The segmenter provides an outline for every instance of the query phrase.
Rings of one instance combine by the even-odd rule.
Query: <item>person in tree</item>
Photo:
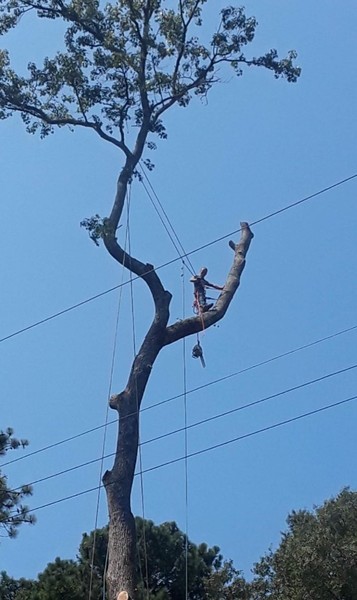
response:
[[[206,288],[210,288],[218,290],[224,290],[223,286],[219,286],[211,283],[206,280],[205,277],[208,271],[207,267],[202,267],[198,274],[193,276],[190,280],[194,285],[194,308],[197,313],[205,312],[211,309],[214,303],[207,304]]]

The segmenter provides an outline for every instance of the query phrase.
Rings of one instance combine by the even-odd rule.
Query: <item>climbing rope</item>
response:
[[[184,441],[185,471],[185,600],[188,600],[188,539],[188,465],[188,430],[187,426],[188,422],[187,417],[187,376],[186,353],[186,338],[183,336],[183,395],[184,417]],[[183,320],[185,317],[185,298],[186,294],[185,287],[185,265],[183,260],[182,263],[182,308]]]
[[[142,526],[142,530],[144,553],[145,576],[144,587],[146,587],[146,594],[147,600],[149,600],[150,595],[149,588],[148,563],[146,538],[145,525],[145,512],[144,489],[143,471],[142,450],[140,442],[140,430],[138,436],[139,445],[138,447],[140,476],[140,491],[141,499],[142,517],[143,521]],[[132,337],[134,360],[137,354],[136,343],[136,331],[135,320],[134,297],[132,272],[130,271],[129,281],[130,279],[130,301],[132,325]],[[129,254],[131,257],[131,246],[130,223],[131,190],[131,184],[129,190],[127,208],[127,220],[128,242],[128,248]],[[139,406],[138,397],[137,382],[135,378],[136,405],[138,424],[139,429]],[[139,566],[142,577],[142,574],[140,560],[140,554],[139,556]]]
[[[141,173],[141,182],[151,203],[172,243],[182,262],[183,262],[182,255],[186,257],[187,264],[185,266],[190,270],[192,275],[195,275],[195,269],[181,242],[179,237],[160,199],[148,177],[143,167],[139,165]],[[145,183],[144,179],[147,181],[148,187]],[[148,185],[152,192],[152,195],[149,190]],[[159,209],[159,208],[161,209],[161,214]]]

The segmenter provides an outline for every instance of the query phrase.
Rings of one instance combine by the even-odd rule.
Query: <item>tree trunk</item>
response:
[[[110,406],[119,412],[119,428],[116,454],[113,469],[104,473],[103,480],[107,494],[109,514],[109,556],[107,576],[109,599],[116,600],[120,592],[126,591],[130,599],[137,599],[137,574],[136,537],[134,516],[131,511],[131,493],[137,457],[139,440],[139,412],[146,385],[156,358],[163,345],[164,335],[169,314],[168,305],[172,296],[163,290],[162,306],[160,311],[156,313],[153,323],[134,361],[126,388],[121,394],[113,396],[110,401]]]

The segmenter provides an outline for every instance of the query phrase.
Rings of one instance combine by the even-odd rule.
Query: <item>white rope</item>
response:
[[[148,565],[145,524],[145,512],[144,489],[143,469],[142,452],[140,441],[140,431],[138,431],[138,440],[139,444],[138,448],[140,475],[140,491],[141,499],[142,517],[143,521],[142,525],[142,529],[144,552],[145,576],[146,582],[146,594],[147,600],[149,600],[150,595],[149,590]],[[130,295],[131,305],[132,327],[133,353],[135,359],[137,351],[136,348],[136,337],[135,316],[134,303],[133,280],[131,270],[130,273]],[[129,253],[131,256],[130,218],[131,189],[130,185],[128,199],[127,221],[128,241],[128,247]],[[138,430],[139,428],[139,407],[137,387],[137,382],[135,378],[136,396],[136,404],[138,424]],[[141,575],[142,576],[140,561],[140,554],[139,556],[139,563]],[[143,581],[144,586],[145,588],[145,581]]]
[[[187,379],[186,356],[186,338],[183,336],[183,394],[184,416],[184,435],[185,477],[185,599],[188,600],[188,523],[188,449],[188,439],[187,416]],[[182,266],[182,304],[183,320],[185,317],[185,264],[183,261]]]

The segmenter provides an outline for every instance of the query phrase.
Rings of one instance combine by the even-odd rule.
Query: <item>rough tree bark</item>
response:
[[[104,474],[103,481],[107,495],[109,514],[109,556],[107,576],[109,600],[118,600],[120,595],[126,592],[130,600],[135,600],[137,596],[136,565],[136,537],[134,517],[131,511],[131,493],[138,451],[139,437],[139,418],[141,402],[155,361],[162,348],[183,338],[208,328],[224,316],[240,283],[240,279],[245,265],[245,260],[253,235],[247,222],[241,223],[241,238],[239,243],[228,242],[234,253],[233,262],[224,286],[213,308],[200,316],[196,316],[181,320],[172,325],[168,325],[171,294],[165,290],[153,266],[142,262],[126,253],[119,244],[115,235],[123,209],[128,183],[135,169],[140,151],[128,158],[119,177],[116,196],[111,214],[105,223],[104,244],[112,257],[146,282],[153,298],[155,310],[153,321],[133,362],[127,385],[121,393],[111,396],[110,407],[118,412],[118,435],[116,452],[113,468]]]

